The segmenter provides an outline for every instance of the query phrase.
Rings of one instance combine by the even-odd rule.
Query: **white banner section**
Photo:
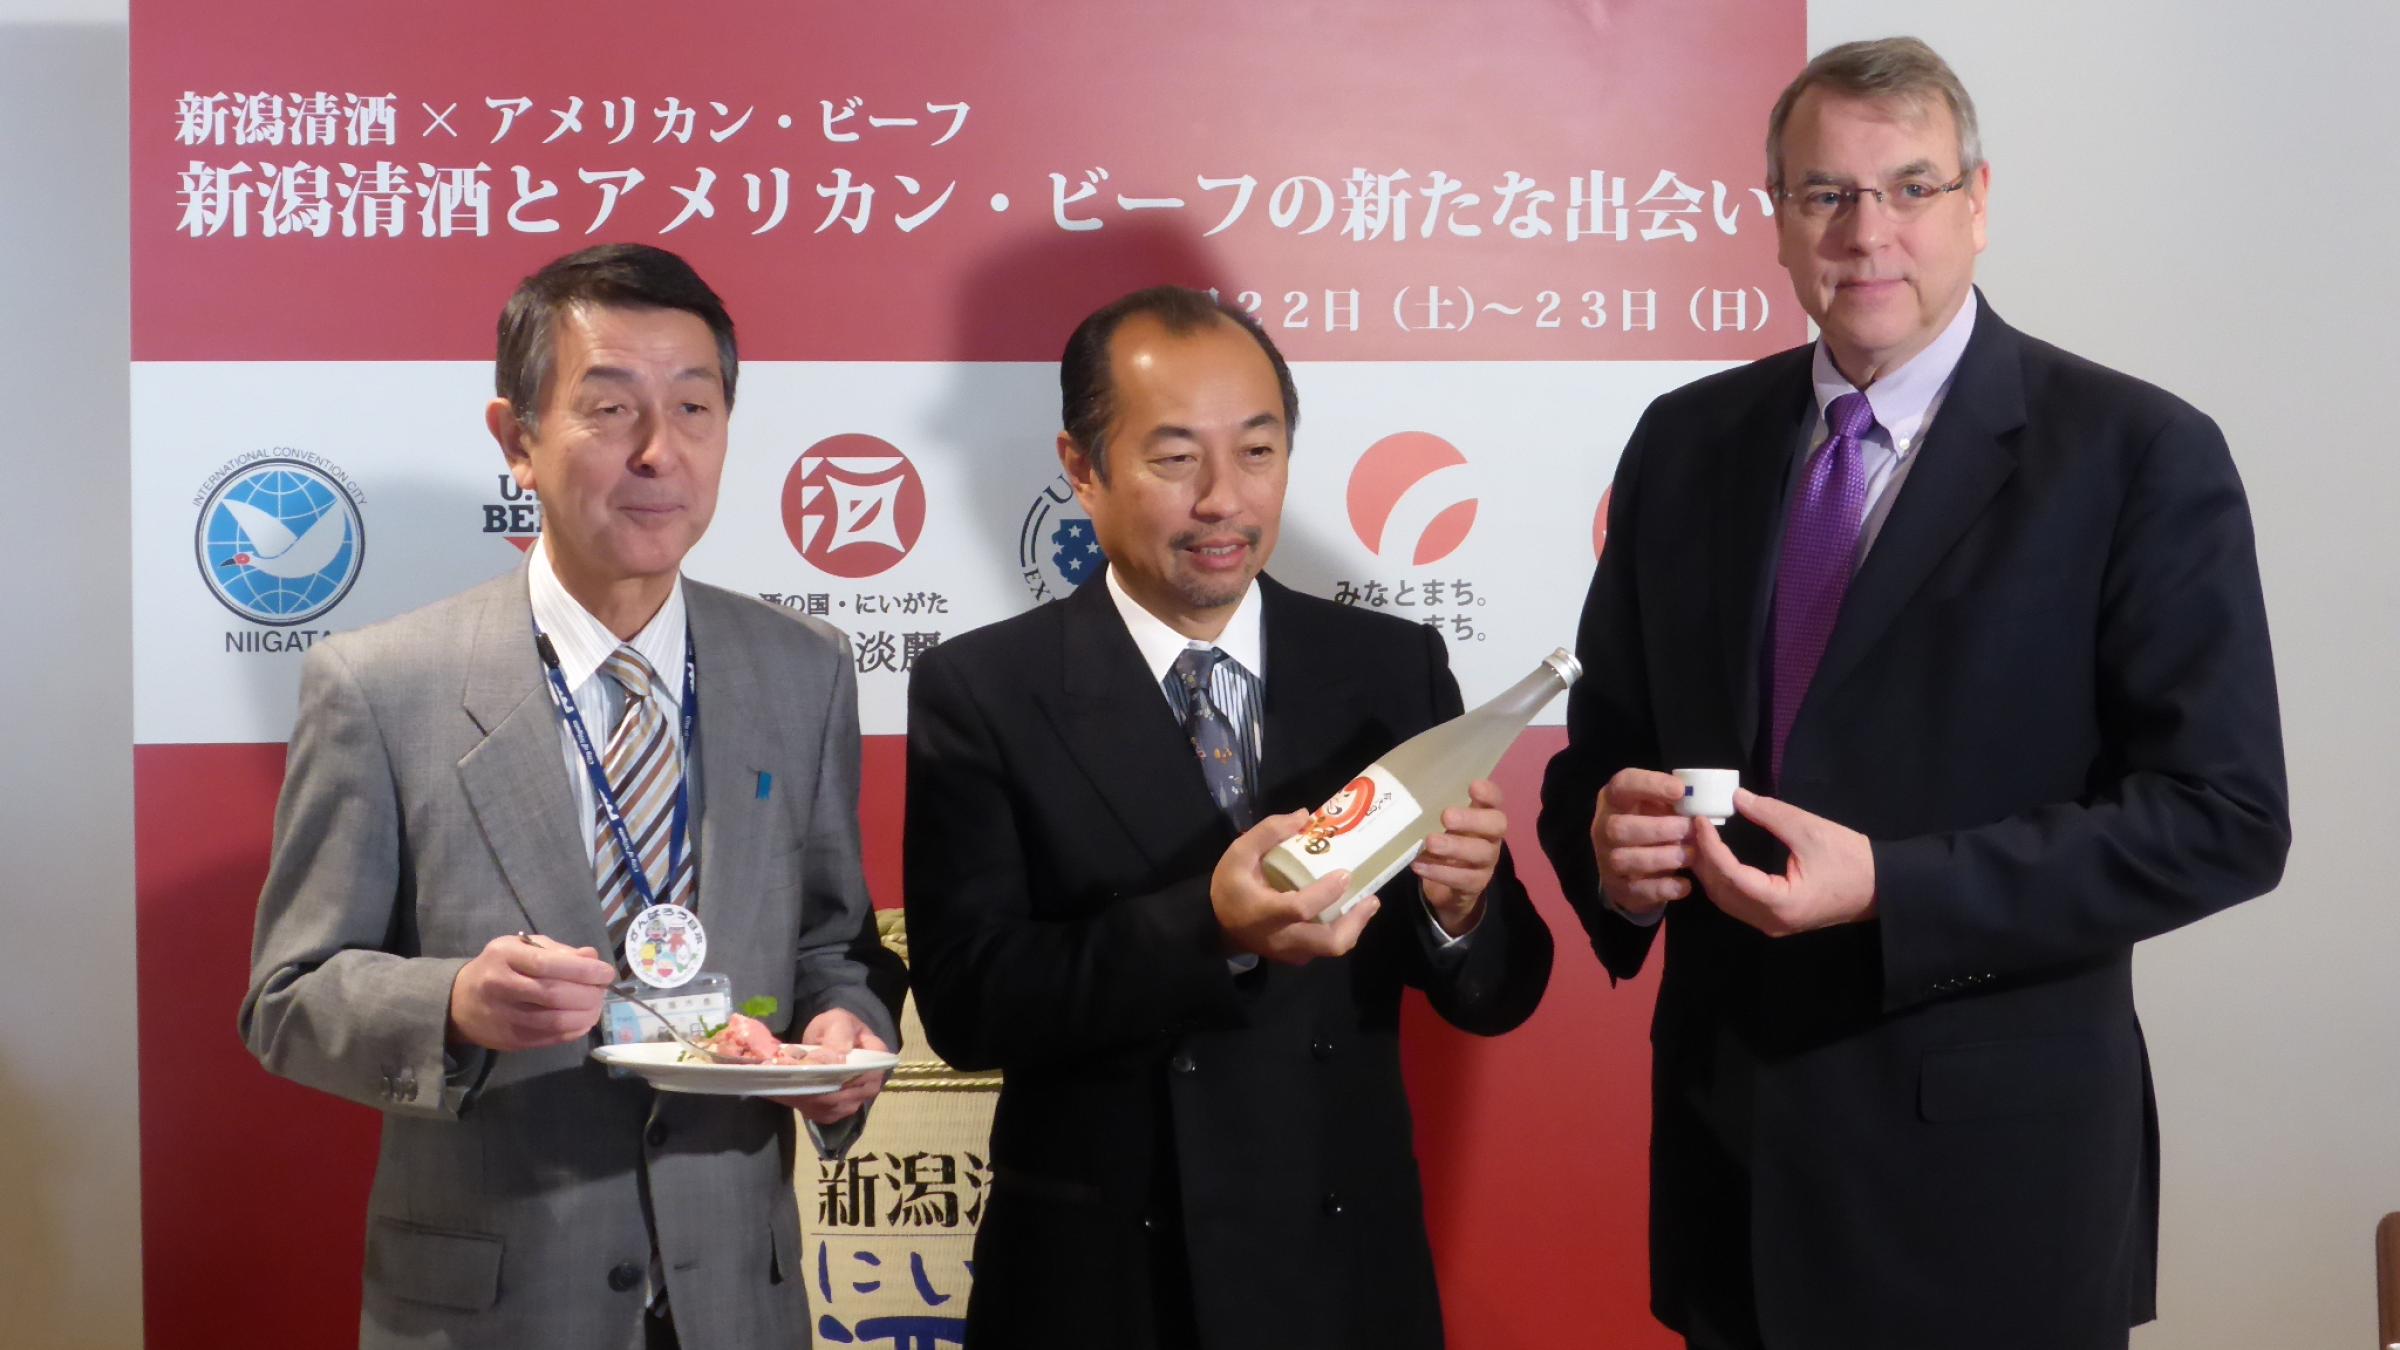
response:
[[[481,420],[493,377],[488,363],[142,363],[133,367],[133,533],[138,743],[280,742],[291,730],[300,653],[320,637],[410,610],[516,565],[539,523],[537,504],[517,493]],[[687,562],[688,575],[821,616],[853,638],[867,735],[904,732],[906,671],[926,646],[1065,592],[1095,573],[1099,553],[1056,464],[1056,368],[1042,363],[758,363],[744,365],[716,521]],[[1624,440],[1651,397],[1723,366],[1716,362],[1488,363],[1309,363],[1295,367],[1303,407],[1274,574],[1291,586],[1439,627],[1470,706],[1514,680],[1555,647],[1570,645],[1597,548],[1599,510]]]

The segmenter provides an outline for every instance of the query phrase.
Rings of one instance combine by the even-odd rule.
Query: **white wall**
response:
[[[2161,1323],[2136,1338],[2143,1350],[2368,1345],[2373,1326],[2372,1223],[2400,1201],[2400,987],[2386,967],[2400,952],[2400,901],[2383,882],[2380,803],[2400,748],[2392,709],[2400,570],[2389,520],[2400,501],[2400,446],[2369,406],[2394,382],[2386,332],[2400,297],[2400,266],[2378,237],[2400,216],[2394,57],[2400,54],[2400,6],[2385,0],[2290,4],[2113,0],[1815,0],[1810,44],[1913,30],[1948,55],[1979,99],[1993,172],[1992,243],[1981,273],[1994,306],[2020,327],[2184,393],[2224,424],[2252,494],[2279,661],[2298,839],[2282,892],[2145,948],[2138,968],[2166,1135]],[[15,0],[0,30],[0,388],[8,412],[13,577],[0,616],[19,641],[0,673],[7,751],[0,755],[0,911],[13,950],[48,952],[35,974],[0,979],[0,1305],[10,1309],[12,1345],[135,1346],[139,1330],[131,916],[128,565],[108,533],[127,492],[125,7],[114,0]],[[73,1036],[54,1044],[21,1031],[56,1024],[55,1008],[73,1008]]]
[[[2400,500],[2400,452],[2381,408],[2395,383],[2390,324],[2400,297],[2400,257],[2386,240],[2400,212],[2400,107],[2391,63],[2400,55],[2400,6],[2385,0],[2268,4],[2210,0],[2020,0],[2010,4],[1821,0],[1811,5],[1810,46],[1911,30],[1945,53],[1977,99],[1994,176],[1989,246],[1979,273],[1994,307],[2018,327],[2177,391],[2219,420],[2233,447],[2257,521],[2293,787],[2295,842],[2284,886],[2274,895],[2143,947],[2136,989],[2157,1076],[2163,1139],[2161,1321],[2136,1337],[2139,1350],[2370,1346],[2374,1333],[2373,1224],[2400,1203],[2400,904],[2386,880],[2384,789],[2400,751],[2400,713],[2393,708],[2400,561],[2391,520]]]
[[[136,1132],[131,794],[130,565],[122,524],[129,487],[126,0],[10,0],[0,20],[0,411],[13,562],[0,593],[0,630],[10,637],[0,677],[0,951],[0,1183],[0,1339],[22,1347],[130,1347],[140,1344],[138,1155]],[[230,1014],[216,1010],[202,1020],[224,1031]]]

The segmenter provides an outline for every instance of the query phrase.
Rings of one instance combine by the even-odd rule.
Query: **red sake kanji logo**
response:
[[[781,500],[782,519],[792,545],[812,566],[831,575],[853,579],[876,575],[893,567],[912,550],[922,531],[926,509],[922,480],[906,456],[890,443],[872,435],[849,433],[826,438],[802,453],[786,477]]]

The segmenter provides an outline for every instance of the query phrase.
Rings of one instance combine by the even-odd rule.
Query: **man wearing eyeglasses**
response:
[[[2154,1312],[2159,1128],[2130,981],[2133,944],[2265,891],[2279,879],[2290,835],[2275,688],[2248,509],[2225,442],[2211,420],[2171,395],[2016,332],[1974,290],[1991,180],[1968,95],[1937,54],[1910,38],[1838,46],[1813,60],[1775,104],[1767,144],[1781,261],[1822,340],[1673,391],[1649,407],[1620,459],[1605,550],[1583,613],[1567,748],[1548,766],[1540,837],[1605,966],[1619,980],[1639,972],[1661,926],[1668,946],[1653,1029],[1652,1281],[1654,1313],[1695,1347],[2002,1350],[2120,1347]],[[1675,814],[1678,767],[1739,767],[1748,786],[1724,829]]]

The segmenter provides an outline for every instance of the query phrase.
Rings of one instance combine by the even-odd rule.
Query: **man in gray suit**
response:
[[[737,1347],[804,1344],[808,1322],[793,1177],[797,1108],[822,1149],[846,1148],[880,1075],[791,1102],[658,1094],[587,1059],[624,931],[628,890],[691,906],[707,926],[706,970],[730,977],[734,1002],[772,994],[777,1034],[839,1049],[896,1045],[899,967],[877,943],[858,845],[856,689],[844,642],[833,628],[679,576],[680,563],[713,515],[738,367],[731,322],[716,295],[675,255],[642,246],[599,246],[556,261],[522,283],[500,318],[498,390],[486,419],[518,482],[541,499],[544,529],[524,568],[413,613],[320,643],[309,652],[240,1024],[247,1043],[273,1073],[384,1111],[381,1153],[368,1210],[361,1346]],[[570,706],[588,723],[594,752],[636,724],[656,725],[639,778],[602,769],[633,831],[617,834],[565,719]],[[638,886],[619,837],[644,858]],[[682,811],[637,809],[675,797]]]

